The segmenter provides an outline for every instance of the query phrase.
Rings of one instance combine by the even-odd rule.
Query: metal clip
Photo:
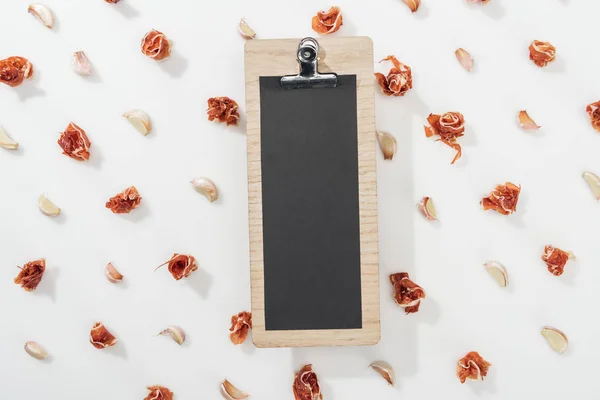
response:
[[[320,74],[318,71],[318,56],[319,46],[317,41],[313,38],[308,37],[301,40],[298,47],[297,58],[300,68],[299,75],[283,76],[280,81],[282,89],[315,88],[333,88],[337,86],[337,75],[333,73]]]

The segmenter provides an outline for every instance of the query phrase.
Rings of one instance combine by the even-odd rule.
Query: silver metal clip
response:
[[[308,37],[301,40],[298,47],[297,58],[300,68],[299,75],[283,76],[280,81],[282,89],[315,88],[333,88],[337,86],[337,75],[334,73],[328,73],[322,74],[318,72],[318,57],[319,45],[315,38]]]

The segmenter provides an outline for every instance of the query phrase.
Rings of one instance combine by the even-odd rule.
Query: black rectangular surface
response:
[[[262,191],[265,316],[266,330],[357,329],[362,328],[361,292],[357,120],[356,75],[338,76],[338,86],[334,88],[284,90],[280,88],[280,77],[260,77]]]

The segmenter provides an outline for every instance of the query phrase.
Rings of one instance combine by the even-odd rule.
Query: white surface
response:
[[[328,2],[145,0],[125,0],[115,7],[102,1],[46,0],[57,18],[57,29],[49,31],[26,12],[27,0],[13,0],[2,3],[0,57],[23,55],[35,65],[35,79],[16,89],[0,86],[0,122],[23,148],[16,153],[0,150],[1,193],[0,222],[0,391],[6,399],[143,399],[146,385],[161,384],[172,388],[178,400],[219,398],[218,382],[226,377],[257,399],[292,399],[291,384],[294,370],[311,361],[319,374],[325,399],[461,399],[594,398],[600,389],[596,366],[600,355],[598,308],[600,293],[599,207],[580,175],[585,169],[600,173],[599,136],[590,126],[584,108],[600,98],[597,22],[600,2],[584,0],[494,0],[483,6],[468,6],[464,0],[425,0],[414,16],[400,0],[340,1],[345,21],[338,35],[368,35],[374,40],[377,59],[393,54],[413,68],[415,88],[404,98],[377,97],[377,126],[398,136],[399,154],[393,162],[378,162],[381,255],[382,339],[377,347],[260,350],[248,342],[236,348],[228,340],[229,316],[249,306],[245,140],[243,130],[206,121],[206,98],[226,94],[244,105],[243,40],[235,30],[242,15],[262,38],[311,36],[310,18]],[[452,110],[464,112],[468,126],[461,161],[451,167],[452,149],[423,137],[425,116]],[[387,274],[406,270],[428,293],[418,314],[406,316],[392,301]],[[509,180],[524,186],[517,214],[508,218],[479,209],[479,199],[496,185]],[[86,130],[93,144],[90,163],[81,164],[61,155],[56,136],[72,119]],[[455,361],[475,349],[493,364],[488,380],[460,385],[455,376]],[[139,41],[153,27],[175,41],[173,57],[160,65],[140,54]],[[36,293],[26,293],[12,282],[19,264],[46,256],[48,269]],[[201,268],[187,280],[175,282],[165,269],[152,271],[176,251],[196,255]],[[134,183],[144,198],[142,206],[129,216],[112,215],[103,204],[111,196]],[[579,260],[569,263],[562,278],[550,276],[540,258],[545,243],[574,251]],[[557,62],[541,70],[528,60],[527,46],[533,39],[548,40],[558,48]],[[88,343],[88,332],[96,320],[103,321],[120,340],[116,347],[99,352]],[[567,355],[554,355],[538,332],[544,324],[564,330],[572,342]],[[131,108],[145,109],[153,120],[154,132],[143,138],[120,114]],[[194,176],[210,176],[221,189],[221,200],[211,205],[188,184]],[[481,266],[488,258],[504,262],[510,274],[510,288],[499,289]],[[367,365],[380,357],[394,364],[398,374],[397,388],[390,388]],[[71,54],[84,49],[96,70],[90,79],[79,77],[71,69]],[[413,205],[425,194],[434,199],[441,222],[433,225],[420,217]],[[180,348],[168,338],[152,336],[171,323],[184,327],[189,341]],[[54,220],[40,214],[35,201],[42,192],[63,209],[64,215]],[[26,340],[39,341],[53,356],[52,362],[39,362],[22,351]],[[525,133],[516,126],[516,112],[526,108],[543,129],[537,133]],[[471,74],[461,69],[452,52],[462,46],[474,55],[477,69]],[[122,285],[110,285],[102,274],[109,260],[126,276]]]

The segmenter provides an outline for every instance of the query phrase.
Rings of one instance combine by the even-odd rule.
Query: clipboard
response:
[[[250,253],[251,305],[253,319],[252,340],[257,347],[283,347],[373,345],[380,340],[377,185],[376,180],[376,148],[373,65],[373,43],[368,37],[328,38],[318,39],[250,40],[245,47],[248,197]]]

